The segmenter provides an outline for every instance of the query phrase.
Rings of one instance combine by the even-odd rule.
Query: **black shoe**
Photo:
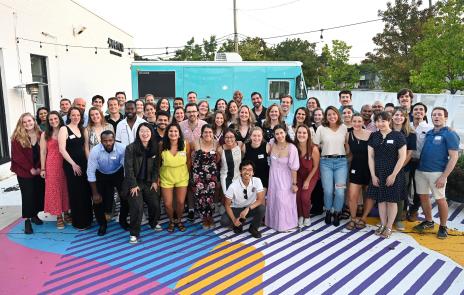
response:
[[[234,233],[239,234],[243,232],[243,226],[237,226],[239,227],[233,226],[233,229]]]
[[[329,211],[331,210],[327,210],[326,212],[325,223],[328,225],[332,223],[331,216],[332,218],[332,213]]]
[[[100,227],[99,227],[97,235],[100,236],[102,236],[106,234],[107,226],[108,225],[100,225]]]
[[[194,210],[189,210],[188,212],[188,216],[187,218],[189,222],[193,222],[195,219],[195,215]]]
[[[31,218],[32,223],[36,224],[37,225],[43,225],[43,221],[36,216],[35,216]]]
[[[25,222],[25,231],[24,229],[25,234],[31,234],[33,233],[32,224],[31,226],[31,221],[30,219],[26,219]]]
[[[261,233],[254,227],[252,226],[250,226],[249,231],[251,235],[255,238],[257,238],[257,239],[262,237]]]
[[[339,212],[335,212],[333,215],[334,219],[333,217],[333,225],[337,227],[340,225],[340,214]]]
[[[126,231],[130,230],[129,229],[129,224],[128,224],[126,220],[126,222],[122,221],[119,221],[119,223],[122,229]]]

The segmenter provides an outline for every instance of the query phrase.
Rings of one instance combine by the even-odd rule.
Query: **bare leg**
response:
[[[379,212],[381,223],[381,225],[386,226],[387,224],[387,207],[386,202],[381,202],[379,203],[378,204]]]
[[[176,210],[177,216],[180,222],[182,220],[182,216],[183,216],[185,200],[187,192],[187,187],[176,187],[175,191],[176,197]]]
[[[368,214],[370,213],[374,205],[374,200],[370,198],[366,198],[364,201],[364,205],[362,218],[360,218],[364,221],[368,220],[367,219]]]
[[[349,183],[348,192],[348,204],[351,217],[352,221],[356,219],[357,207],[358,201],[361,191],[362,186],[357,184],[351,183]]]
[[[433,221],[432,214],[432,208],[429,195],[420,195],[421,204],[425,217],[426,220],[429,221]],[[447,212],[447,209],[446,210]]]
[[[386,226],[390,229],[391,229],[395,220],[397,214],[398,208],[397,203],[395,202],[387,202],[382,204],[386,204],[386,211],[387,221]]]
[[[446,226],[448,215],[448,205],[445,198],[441,199],[435,200],[437,201],[440,218],[440,225],[442,226]]]
[[[163,199],[165,207],[166,212],[170,221],[173,222],[173,215],[174,211],[173,206],[173,188],[161,188],[161,192]]]

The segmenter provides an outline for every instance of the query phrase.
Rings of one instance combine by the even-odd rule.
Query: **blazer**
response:
[[[126,192],[130,189],[137,186],[137,174],[141,168],[143,159],[143,155],[139,155],[136,149],[135,143],[127,145],[125,152],[124,166],[125,176],[125,185],[124,185]],[[160,161],[158,145],[155,141],[153,143],[156,147],[154,156],[147,159],[147,176],[148,182],[154,182],[158,180],[159,176]]]
[[[23,148],[20,143],[16,140],[12,140],[11,145],[11,166],[10,170],[20,177],[25,178],[31,178],[36,177],[29,172],[33,168],[40,168],[40,161],[34,165],[33,160],[33,153],[32,148]],[[39,148],[40,150],[40,145]]]

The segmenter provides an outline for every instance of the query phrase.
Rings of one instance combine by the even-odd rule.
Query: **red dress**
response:
[[[44,211],[53,215],[59,215],[69,210],[69,203],[67,185],[66,179],[63,168],[63,158],[59,150],[58,140],[52,138],[47,141],[46,169],[45,186],[45,204]]]

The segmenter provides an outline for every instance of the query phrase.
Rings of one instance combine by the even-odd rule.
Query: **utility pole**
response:
[[[432,8],[432,0],[429,0],[429,8]]]
[[[238,41],[237,24],[237,13],[236,4],[236,0],[233,0],[233,7],[234,25],[234,38],[235,52],[237,53],[239,52],[238,47]]]

